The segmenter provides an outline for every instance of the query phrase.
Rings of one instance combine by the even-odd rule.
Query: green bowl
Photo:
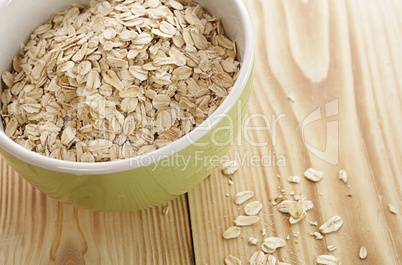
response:
[[[248,103],[252,80],[252,72],[254,56],[254,40],[252,28],[246,9],[240,0],[199,0],[198,2],[214,15],[223,17],[223,24],[228,36],[236,41],[241,65],[240,74],[231,92],[219,108],[202,124],[184,137],[165,147],[148,154],[129,159],[109,162],[91,163],[70,162],[49,158],[23,148],[6,136],[2,127],[0,133],[0,152],[15,170],[36,188],[45,194],[60,201],[82,208],[98,211],[128,211],[141,209],[165,203],[187,192],[206,178],[219,163],[220,158],[227,152],[241,127]],[[19,46],[36,26],[44,22],[51,13],[62,10],[72,3],[84,3],[88,1],[54,1],[46,0],[26,1],[22,0],[0,1],[0,24],[0,36],[9,36],[0,40],[0,71],[9,69],[11,61]]]

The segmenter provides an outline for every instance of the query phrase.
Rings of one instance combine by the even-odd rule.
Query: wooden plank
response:
[[[68,205],[65,205],[43,195],[21,178],[2,158],[0,164],[1,169],[0,208],[0,264],[72,264],[76,265],[91,264],[193,264],[193,256],[186,197],[182,196],[170,203],[170,209],[167,215],[162,214],[163,206],[136,212],[126,213],[101,213],[78,210]]]
[[[402,33],[402,5],[397,0],[380,2],[373,0],[332,1],[316,0],[302,1],[282,0],[244,0],[252,18],[257,40],[257,53],[255,67],[255,84],[247,117],[262,113],[267,119],[252,119],[251,126],[266,126],[269,119],[271,130],[253,131],[243,127],[242,143],[236,142],[230,154],[232,158],[239,156],[243,158],[250,154],[245,163],[233,177],[234,186],[228,185],[228,179],[217,170],[204,182],[189,193],[189,202],[196,264],[222,264],[226,256],[230,254],[240,257],[244,265],[254,251],[259,250],[263,237],[260,230],[267,229],[267,236],[291,237],[286,246],[273,254],[277,257],[293,264],[314,264],[315,256],[329,253],[326,248],[332,244],[339,248],[331,253],[345,264],[402,264],[402,214],[392,215],[387,208],[390,203],[402,211],[402,143],[400,139],[402,124]],[[240,238],[229,240],[222,240],[222,232],[233,224],[235,217],[243,213],[243,206],[237,207],[233,202],[234,194],[246,190],[253,190],[256,194],[254,200],[260,200],[265,206],[260,214],[261,222],[254,226],[243,229]],[[270,203],[282,191],[301,193],[314,202],[314,207],[300,223],[290,226],[285,214],[279,213]],[[314,239],[309,233],[317,231],[317,227],[309,225],[310,220],[321,224],[334,215],[340,215],[345,223],[338,232],[327,235],[321,240]],[[272,157],[274,151],[285,159],[286,165],[264,163],[251,164],[251,157]],[[303,178],[303,172],[310,167],[323,171],[326,175],[320,183],[313,183]],[[321,119],[303,126],[303,122],[316,108],[320,108]],[[339,169],[345,169],[350,177],[346,185],[338,180]],[[368,249],[367,260],[360,260],[358,256],[359,248],[363,245]],[[287,182],[287,176],[302,176],[301,184],[291,184]],[[258,246],[248,246],[247,239],[250,235],[259,239]],[[327,150],[335,144],[335,148],[324,154],[312,148]],[[287,116],[278,120],[275,131],[272,123],[282,114]],[[257,147],[253,142],[268,142],[267,146]],[[306,142],[312,146],[309,151],[303,141],[303,135]],[[294,97],[295,102],[288,100],[289,96]]]

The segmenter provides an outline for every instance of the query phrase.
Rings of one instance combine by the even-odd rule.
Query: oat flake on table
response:
[[[81,162],[99,162],[130,158],[159,149],[187,134],[211,115],[228,95],[238,75],[239,64],[236,60],[236,44],[225,37],[220,19],[205,12],[202,7],[191,1],[153,0],[116,1],[91,1],[89,6],[72,5],[70,9],[53,14],[47,23],[36,28],[27,43],[21,46],[20,52],[12,59],[13,71],[1,73],[5,88],[1,96],[3,119],[7,136],[25,148],[53,158]]]
[[[241,265],[241,261],[236,257],[232,255],[230,255],[226,257],[225,260],[225,265]]]
[[[238,226],[250,226],[255,224],[259,222],[260,221],[260,217],[256,216],[247,216],[239,215],[234,221],[237,227]]]
[[[239,237],[239,236],[241,232],[241,227],[233,226],[224,231],[223,235],[222,235],[224,239],[231,239]]]
[[[247,204],[244,209],[245,210],[245,214],[250,216],[255,215],[257,215],[261,210],[263,206],[261,202],[257,201],[254,201]]]
[[[343,221],[341,217],[337,216],[334,216],[329,219],[329,220],[319,227],[319,231],[320,230],[322,234],[326,234],[338,231],[343,224]]]
[[[322,179],[324,175],[323,172],[316,170],[312,168],[309,168],[304,172],[304,176],[308,179],[313,182],[318,182]]]
[[[264,238],[264,242],[262,245],[262,250],[266,253],[270,254],[274,252],[278,248],[284,247],[286,245],[286,241],[284,239],[277,237],[269,237],[265,239]]]
[[[365,246],[362,246],[359,251],[359,258],[363,260],[366,259],[367,255],[368,255],[367,250]]]
[[[241,205],[242,204],[253,197],[254,197],[254,192],[252,191],[241,191],[243,192],[238,192],[235,196],[235,202],[237,205]]]
[[[328,265],[338,265],[339,263],[339,259],[331,255],[321,255],[316,258],[316,262],[317,264]]]

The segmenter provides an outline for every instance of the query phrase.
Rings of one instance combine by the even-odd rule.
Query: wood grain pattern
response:
[[[326,247],[332,243],[339,248],[333,253],[345,264],[401,264],[402,216],[390,214],[387,204],[391,203],[402,210],[401,192],[402,172],[401,167],[402,149],[400,134],[402,124],[401,93],[402,49],[401,33],[402,26],[401,5],[394,1],[324,1],[253,0],[244,2],[252,16],[257,39],[257,57],[254,89],[248,116],[257,113],[267,116],[285,114],[286,118],[279,121],[276,131],[249,132],[250,138],[270,142],[266,147],[255,147],[250,141],[235,145],[231,153],[232,157],[250,151],[260,157],[273,151],[286,157],[286,167],[244,165],[233,178],[235,186],[229,186],[226,179],[218,171],[188,194],[192,224],[196,264],[221,264],[225,257],[230,254],[237,256],[245,262],[260,246],[247,246],[247,237],[254,236],[262,242],[261,229],[266,228],[268,236],[290,237],[286,247],[275,252],[275,256],[294,264],[313,264],[317,255],[328,254]],[[256,191],[255,199],[264,202],[261,223],[243,230],[241,238],[225,241],[221,236],[223,231],[232,225],[236,216],[243,213],[243,207],[237,207],[233,202],[234,194],[244,190]],[[285,216],[269,204],[282,190],[302,193],[314,203],[315,207],[301,223],[290,226]],[[325,151],[327,122],[338,122],[339,148],[332,150],[333,154],[339,153],[338,165],[331,165],[309,152],[303,142],[302,125],[305,118],[317,108],[321,108],[322,118],[304,128],[305,142]],[[310,234],[318,229],[309,225],[309,221],[316,221],[321,224],[334,215],[340,215],[344,220],[344,225],[338,232],[325,236],[323,240],[315,240]],[[304,171],[311,166],[325,173],[325,177],[318,185],[303,179],[301,184],[289,184],[286,177],[296,175],[302,176]],[[333,101],[339,105],[339,115],[325,118],[325,104]],[[337,176],[340,169],[345,169],[349,176],[348,185],[343,184]],[[359,247],[365,245],[369,256],[363,261],[358,258]],[[266,126],[265,122],[256,120],[255,125]],[[294,103],[288,100],[288,96],[296,98]]]
[[[394,215],[388,211],[388,204],[392,204],[402,212],[402,143],[401,139],[402,122],[402,2],[395,0],[335,0],[246,0],[245,3],[252,18],[256,35],[257,47],[254,88],[247,116],[248,120],[229,154],[244,164],[233,177],[234,186],[217,170],[206,180],[188,194],[170,203],[170,212],[166,215],[161,215],[162,207],[131,213],[97,213],[80,210],[58,203],[35,190],[14,172],[4,161],[0,159],[0,264],[133,264],[137,265],[158,264],[180,264],[219,265],[229,253],[241,258],[244,265],[254,251],[258,250],[263,239],[262,229],[266,229],[266,236],[290,237],[286,247],[275,251],[275,256],[293,264],[313,264],[317,255],[328,254],[326,247],[333,244],[339,248],[332,253],[344,264],[402,264],[402,214]],[[259,200],[265,204],[260,214],[261,222],[251,227],[243,228],[241,238],[223,241],[222,234],[243,211],[243,206],[238,207],[233,202],[236,192],[252,189],[256,194],[254,200]],[[283,191],[303,193],[315,206],[300,223],[290,226],[286,216],[277,211],[270,202]],[[310,236],[318,227],[309,225],[309,221],[316,221],[321,224],[334,215],[344,218],[344,225],[339,231],[317,240]],[[320,183],[312,183],[303,178],[303,173],[309,166],[322,171],[326,174]],[[338,180],[339,169],[346,169],[349,179],[347,185]],[[358,258],[359,247],[365,245],[369,256],[363,261]],[[322,118],[303,126],[315,109]],[[302,176],[301,184],[287,183],[287,176]],[[246,241],[250,235],[259,239],[258,246],[249,246]],[[253,126],[259,126],[259,130],[249,130]]]
[[[144,264],[193,264],[193,256],[186,197],[182,196],[170,203],[170,209],[168,215],[162,215],[162,206],[146,210],[129,213],[102,213],[79,210],[46,197],[31,186],[19,176],[1,158],[0,163],[2,170],[0,197],[0,264],[42,264]]]

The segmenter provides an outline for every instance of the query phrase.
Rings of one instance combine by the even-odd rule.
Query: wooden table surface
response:
[[[1,160],[0,215],[0,264],[107,264],[174,264],[221,265],[228,254],[239,257],[245,265],[252,253],[259,249],[263,238],[261,231],[266,228],[266,236],[290,237],[286,246],[273,253],[277,258],[293,264],[313,264],[317,255],[328,254],[327,245],[336,245],[338,249],[331,253],[344,264],[402,264],[402,15],[402,2],[397,0],[338,0],[246,0],[245,3],[252,18],[256,37],[257,53],[255,67],[255,83],[247,116],[249,120],[229,154],[233,158],[243,159],[241,168],[233,177],[233,185],[217,170],[206,180],[187,194],[169,203],[169,213],[162,215],[163,206],[131,213],[94,213],[64,205],[41,194],[15,173],[5,161]],[[261,221],[256,225],[243,229],[241,237],[231,240],[222,240],[222,232],[232,224],[235,217],[243,213],[243,206],[237,207],[233,202],[234,194],[245,190],[255,191],[254,199],[262,202]],[[270,202],[283,191],[302,193],[315,204],[305,219],[294,225],[290,225],[285,214],[278,212]],[[325,236],[323,240],[317,240],[309,234],[318,230],[308,222],[315,221],[321,224],[334,215],[342,216],[344,223],[339,231]],[[320,183],[313,183],[303,177],[303,173],[310,166],[326,174]],[[338,179],[338,171],[345,169],[349,177],[346,185]],[[369,250],[366,260],[360,260],[358,254],[361,245]],[[289,184],[287,178],[296,175],[302,177],[301,184]],[[249,235],[259,239],[257,246],[247,245]],[[399,214],[392,214],[388,209],[389,203],[398,208]]]

